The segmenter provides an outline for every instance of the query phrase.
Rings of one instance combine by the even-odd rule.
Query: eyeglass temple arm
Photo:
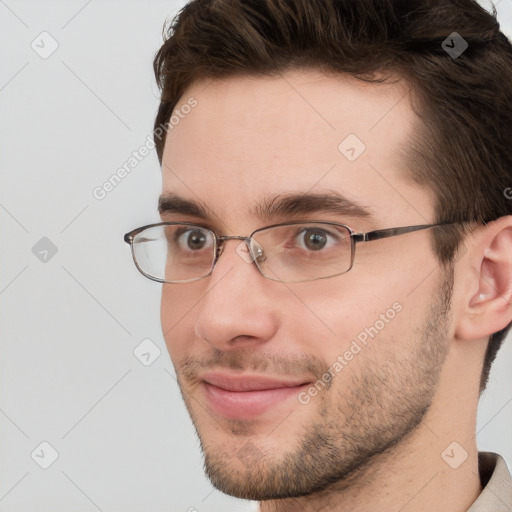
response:
[[[433,227],[455,224],[450,222],[442,223],[424,225],[408,226],[400,227],[396,228],[392,228],[377,230],[365,233],[353,233],[352,236],[355,242],[364,242],[386,238],[407,233],[421,230]]]

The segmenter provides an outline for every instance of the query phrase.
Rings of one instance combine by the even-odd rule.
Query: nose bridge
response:
[[[217,238],[218,246],[216,252],[215,258],[215,262],[216,262],[218,258],[222,253],[224,249],[225,243],[225,241],[230,240],[242,240],[247,242],[250,241],[251,237],[249,237],[238,235],[235,235],[231,236],[218,236]],[[249,244],[247,244],[248,246],[249,248]]]
[[[247,254],[239,252],[239,250],[236,251],[242,258],[245,262],[252,262],[256,263],[256,259],[262,261],[267,258],[263,257],[264,252],[262,247],[250,236],[217,236],[218,245],[215,256],[214,265],[216,264],[224,249],[224,242],[228,240],[241,240],[246,242]],[[262,273],[260,267],[256,264],[257,269]]]

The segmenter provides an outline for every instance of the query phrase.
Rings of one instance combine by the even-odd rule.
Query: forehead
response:
[[[208,206],[229,225],[254,221],[250,214],[255,205],[271,195],[310,191],[315,192],[336,191],[352,201],[365,206],[378,216],[396,223],[422,223],[432,218],[430,193],[410,180],[401,150],[407,146],[409,137],[417,120],[410,106],[407,88],[403,82],[379,84],[364,82],[348,76],[326,75],[318,71],[295,70],[271,77],[235,77],[197,82],[189,87],[176,106],[174,120],[179,119],[168,132],[163,158],[163,192],[172,192]],[[195,105],[192,109],[181,108],[193,98]]]

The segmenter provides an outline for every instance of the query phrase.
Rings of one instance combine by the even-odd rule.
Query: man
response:
[[[512,320],[512,152],[512,48],[494,18],[473,1],[311,0],[198,0],[188,4],[174,21],[153,64],[163,94],[155,125],[155,141],[162,166],[163,186],[159,207],[162,223],[127,233],[139,270],[162,285],[161,317],[163,332],[185,402],[201,441],[207,474],[217,489],[234,496],[260,501],[260,511],[512,511],[512,481],[505,461],[497,454],[478,452],[475,437],[477,404],[493,361]]]

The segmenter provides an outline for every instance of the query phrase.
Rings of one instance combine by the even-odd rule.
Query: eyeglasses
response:
[[[365,233],[357,233],[346,225],[332,222],[315,222],[297,221],[273,225],[257,229],[249,236],[219,236],[209,228],[192,223],[165,222],[143,226],[124,235],[124,239],[131,247],[133,259],[138,270],[149,279],[163,283],[185,283],[200,280],[210,275],[224,248],[224,242],[228,240],[242,240],[236,251],[247,262],[253,262],[264,277],[277,282],[302,282],[334,277],[348,272],[353,266],[356,243],[373,241],[434,227],[452,224],[448,223],[409,226],[377,230]]]

